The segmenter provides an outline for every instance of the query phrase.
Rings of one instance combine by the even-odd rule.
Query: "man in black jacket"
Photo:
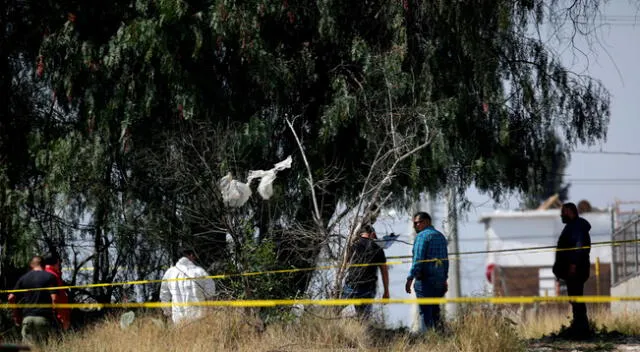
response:
[[[17,292],[9,294],[8,299],[9,303],[16,304],[36,305],[39,304],[50,305],[58,303],[57,290],[46,290],[46,288],[57,287],[57,282],[56,277],[52,274],[43,270],[43,258],[39,256],[34,256],[30,262],[31,271],[21,276],[15,286]],[[24,343],[40,345],[44,344],[50,336],[56,332],[56,321],[53,307],[29,307],[14,310],[14,320],[16,325],[21,327],[21,332]]]
[[[562,222],[566,224],[562,232],[558,241],[555,262],[553,268],[553,272],[558,279],[565,281],[567,288],[567,292],[569,296],[583,296],[584,292],[584,284],[589,277],[590,271],[590,258],[589,260],[591,242],[589,233],[591,226],[588,221],[578,216],[578,211],[576,205],[572,203],[566,203],[562,206],[561,213]],[[572,302],[573,320],[570,327],[570,331],[577,337],[584,337],[589,331],[589,325],[585,303],[580,303]]]
[[[386,265],[386,257],[382,248],[375,243],[377,236],[374,228],[369,225],[363,225],[360,231],[360,237],[352,244],[351,249],[352,253],[350,262],[351,266],[347,270],[342,296],[347,299],[368,298],[374,298],[376,295],[377,281],[377,270],[379,269],[381,273],[383,286],[383,298],[389,298],[389,278],[388,269]],[[359,318],[366,319],[370,317],[372,308],[370,304],[355,305],[356,312]]]

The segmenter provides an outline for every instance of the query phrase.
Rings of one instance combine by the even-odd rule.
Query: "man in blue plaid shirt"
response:
[[[413,247],[413,263],[408,276],[405,287],[407,293],[411,293],[411,287],[415,280],[414,288],[417,298],[428,298],[426,297],[439,298],[444,297],[447,290],[447,284],[449,264],[448,257],[447,241],[443,234],[435,229],[431,223],[431,218],[429,214],[425,212],[419,212],[414,215],[413,222],[414,228],[417,234]],[[419,305],[420,311],[426,329],[441,328],[440,305]]]

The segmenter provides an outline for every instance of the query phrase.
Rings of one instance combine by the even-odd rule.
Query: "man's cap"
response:
[[[179,253],[184,256],[188,255],[189,254],[194,254],[196,253],[193,247],[186,246],[180,248]]]
[[[370,233],[375,233],[376,232],[373,226],[369,225],[363,225],[360,229],[359,234]]]

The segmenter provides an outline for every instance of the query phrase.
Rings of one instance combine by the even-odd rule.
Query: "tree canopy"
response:
[[[143,261],[148,264],[139,275],[158,275],[159,269],[178,242],[207,243],[210,262],[230,251],[225,238],[229,232],[236,240],[234,252],[264,253],[263,240],[281,265],[308,266],[315,263],[323,238],[292,237],[292,225],[313,229],[313,201],[297,143],[286,122],[289,118],[300,139],[314,179],[323,220],[330,219],[341,202],[348,207],[356,202],[382,142],[403,140],[412,129],[418,137],[424,124],[433,135],[429,145],[402,162],[384,187],[393,192],[390,204],[402,206],[418,194],[454,186],[461,195],[472,184],[498,199],[508,191],[530,192],[556,169],[548,163],[550,151],[566,156],[577,143],[592,143],[604,138],[609,117],[609,94],[597,80],[568,71],[549,47],[532,30],[544,25],[552,11],[598,11],[592,0],[584,0],[571,6],[560,1],[526,0],[471,1],[457,2],[404,0],[396,2],[383,1],[193,0],[82,2],[65,0],[35,8],[27,2],[13,3],[1,39],[10,61],[2,61],[2,99],[13,99],[24,90],[40,87],[36,98],[48,103],[51,111],[42,111],[34,101],[6,100],[1,121],[4,195],[1,220],[5,263],[9,246],[34,239],[32,246],[70,249],[69,238],[82,238],[92,249],[76,252],[78,265],[93,261],[92,282],[105,282],[123,276],[112,267]],[[243,179],[249,169],[266,169],[289,155],[294,155],[294,167],[277,178],[275,196],[267,202],[253,199],[245,208],[232,211],[224,207],[215,182],[229,171]],[[293,293],[305,291],[309,275],[292,275]],[[103,301],[115,292],[98,289]],[[256,226],[260,234],[256,243],[251,233]],[[24,83],[14,83],[21,74],[28,77]],[[242,267],[253,265],[248,254]]]

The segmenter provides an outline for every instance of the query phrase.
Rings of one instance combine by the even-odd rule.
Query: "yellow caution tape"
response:
[[[530,251],[533,253],[558,252],[592,248],[595,247],[609,246],[607,245],[618,246],[624,244],[636,243],[640,242],[640,240],[620,240],[618,241],[604,241],[592,243],[592,245],[583,247],[571,248],[557,249],[556,246],[548,246],[526,247],[511,249],[490,250],[480,251],[469,251],[465,252],[449,253],[449,256],[453,257],[494,253],[515,253],[525,251]],[[387,256],[387,259],[411,259],[412,255],[404,255],[402,256]],[[83,267],[78,269],[78,271],[92,271],[94,267]],[[72,268],[63,268],[63,271],[73,271],[77,269]],[[118,267],[118,270],[123,270],[128,269],[125,267]],[[392,262],[388,262],[387,265],[391,265]],[[161,269],[169,269],[166,266]],[[450,257],[448,260],[452,260]]]
[[[563,248],[559,249],[554,246],[520,247],[522,248],[506,249],[462,252],[454,253],[449,253],[449,256],[456,256],[480,254],[499,253],[514,253],[526,251],[534,251],[534,253],[554,252],[571,251],[573,250],[588,249],[595,247],[612,246],[619,246],[619,245],[636,243],[640,242],[640,239],[636,240],[604,241],[592,243],[591,246],[576,247],[570,248]],[[402,256],[388,256],[387,259],[401,259],[412,258],[411,254]]]
[[[301,305],[340,306],[371,304],[418,304],[422,305],[454,303],[459,304],[527,304],[557,302],[600,303],[606,303],[628,301],[640,301],[640,296],[559,296],[555,297],[545,296],[514,296],[512,297],[469,297],[447,298],[418,298],[400,299],[396,298],[382,299],[369,298],[365,299],[293,299],[271,300],[231,300],[188,302],[134,302],[112,303],[79,303],[55,304],[0,304],[0,309],[48,308],[89,309],[120,308],[160,308],[196,306],[205,307],[267,307]]]
[[[84,289],[88,288],[131,285],[148,284],[176,281],[186,281],[202,279],[225,279],[235,277],[246,277],[262,275],[292,273],[311,271],[337,269],[341,265],[329,265],[316,267],[285,269],[229,274],[222,274],[190,278],[182,278],[147,280],[142,280],[119,282],[87,284],[27,289],[7,290],[0,290],[0,293],[15,293],[33,291],[50,290]],[[456,260],[456,256],[465,255],[477,255],[491,253],[502,253],[513,254],[524,251],[532,251],[532,253],[557,252],[587,249],[594,247],[610,245],[619,245],[629,243],[638,243],[640,240],[625,240],[621,241],[606,241],[593,243],[591,246],[558,249],[554,246],[528,247],[521,248],[483,251],[475,251],[450,254],[453,258],[437,258],[418,261],[418,263],[438,262]],[[390,261],[382,263],[349,264],[345,267],[362,267],[386,265],[388,266],[401,264],[412,263],[412,261]],[[394,257],[386,257],[389,259],[396,259],[413,258],[410,256],[398,256]]]
[[[533,253],[555,252],[577,250],[611,245],[616,246],[624,244],[636,243],[640,242],[640,238],[639,240],[630,240],[608,241],[595,242],[590,246],[571,248],[558,249],[552,245],[548,246],[526,247],[508,249],[477,251],[457,252],[449,253],[449,255],[454,257],[458,256],[494,253],[515,253],[525,251],[533,251]],[[387,256],[387,259],[411,259],[412,255],[404,255],[402,256]],[[83,267],[76,270],[80,271],[92,271],[94,267]],[[73,268],[63,268],[63,271],[73,271]],[[118,270],[128,269],[126,267],[118,267]],[[161,269],[169,269],[166,266]]]
[[[178,281],[186,281],[204,279],[224,279],[234,277],[246,277],[270,274],[274,274],[291,273],[339,268],[339,265],[331,265],[329,266],[312,267],[306,268],[282,269],[276,270],[255,272],[251,272],[232,274],[224,274],[196,277],[148,280],[127,281],[123,282],[101,283],[81,285],[75,285],[48,287],[25,289],[0,290],[0,293],[16,293],[34,291],[62,290],[88,288],[117,286],[147,284]],[[402,260],[395,262],[377,263],[355,264],[350,264],[346,267],[361,267],[385,265],[392,265],[403,264]],[[425,260],[420,262],[428,262],[437,261],[436,258],[431,260]]]

